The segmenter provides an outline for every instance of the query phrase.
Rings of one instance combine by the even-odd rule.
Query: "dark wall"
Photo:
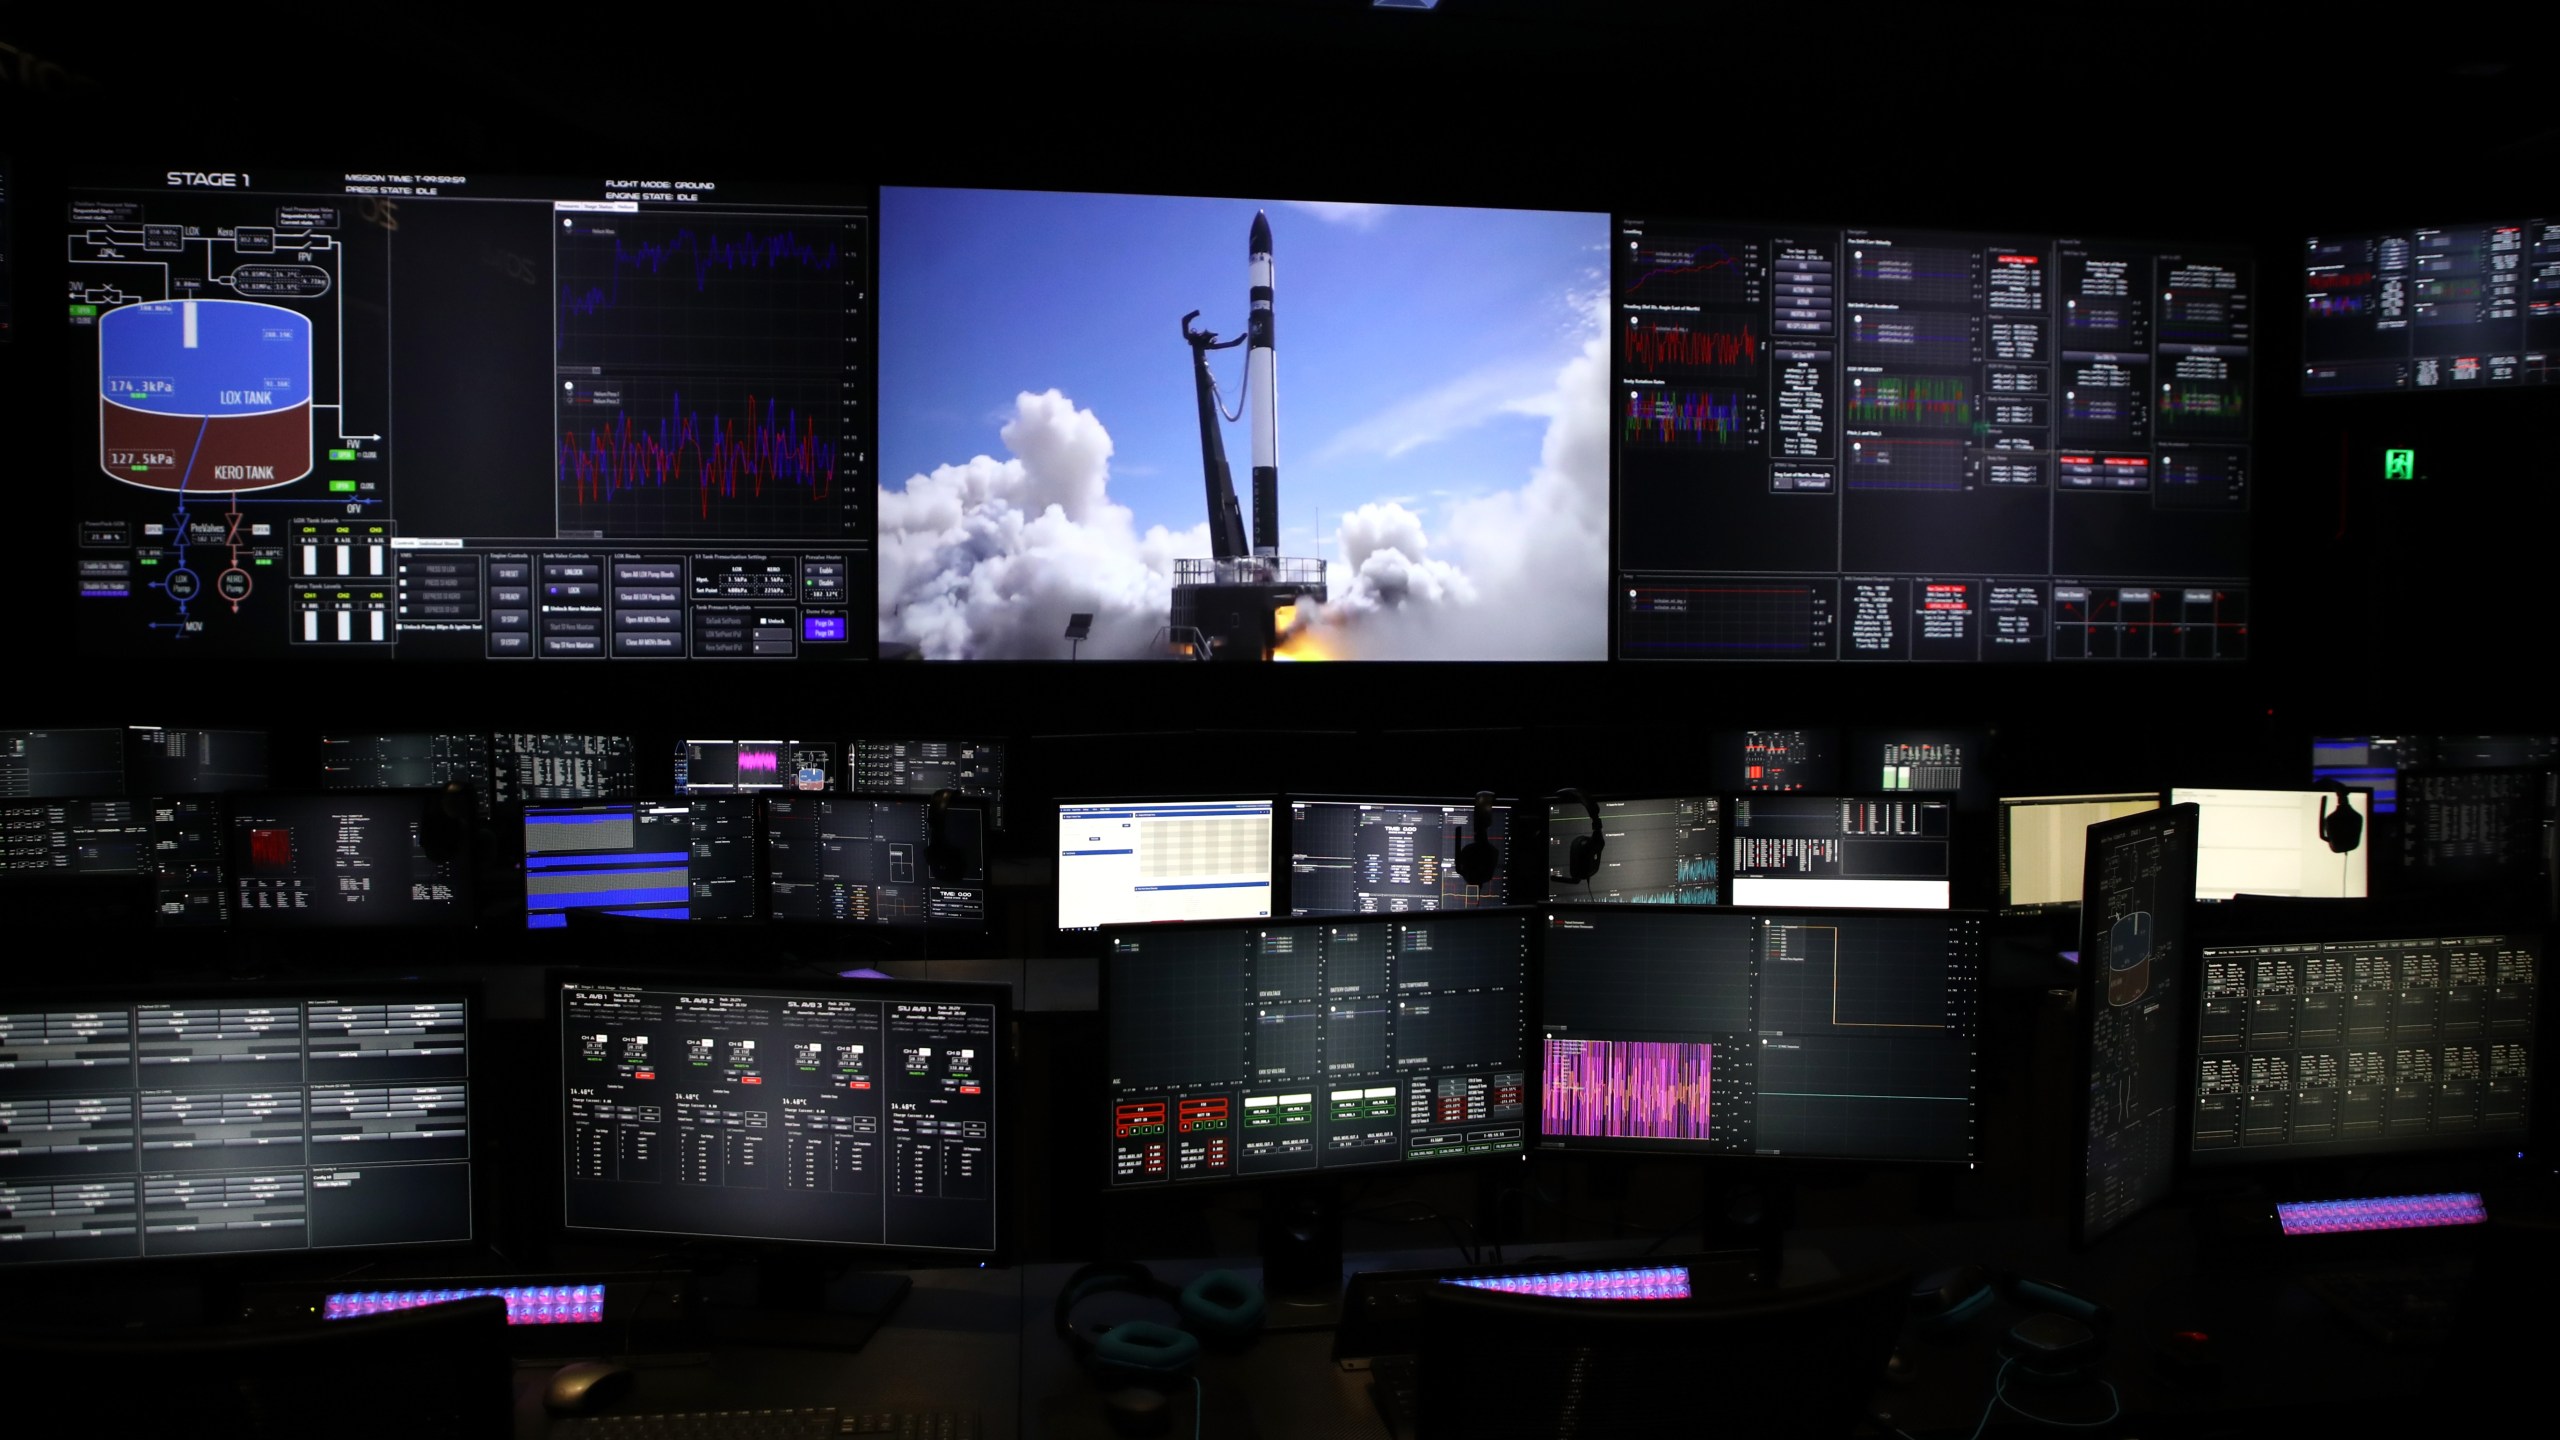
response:
[[[16,721],[616,728],[646,732],[943,728],[1033,737],[1019,750],[1017,793],[1214,789],[1538,792],[1691,783],[1701,727],[1902,722],[1997,727],[2000,788],[2300,780],[2314,730],[2553,728],[2526,681],[2547,649],[2534,624],[2547,395],[2302,402],[2286,267],[2307,228],[2548,211],[2554,135],[2518,67],[2413,60],[2379,97],[2280,37],[2237,36],[2228,10],[2149,11],[2112,32],[2093,16],[1991,7],[1908,20],[1800,9],[1738,22],[1660,7],[1473,4],[1422,16],[1319,3],[918,6],[899,16],[556,19],[525,6],[368,17],[289,7],[248,26],[163,34],[60,6],[0,21],[0,141],[16,164],[18,336],[0,353],[14,545],[0,587],[11,622],[9,715]],[[53,413],[67,345],[45,299],[59,287],[44,243],[66,176],[101,159],[190,165],[814,174],[853,182],[1121,189],[1723,213],[1743,217],[2247,241],[2261,258],[2255,659],[2235,668],[1667,668],[1618,665],[1288,667],[857,665],[770,679],[616,665],[597,670],[98,663],[69,649],[67,546],[86,429]],[[2417,446],[2425,481],[2382,486],[2383,446]]]

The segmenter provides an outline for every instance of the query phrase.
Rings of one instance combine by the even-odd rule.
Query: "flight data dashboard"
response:
[[[1103,987],[1111,1131],[1109,1183],[1115,1187],[1277,1175],[1522,1152],[1530,1124],[1523,1057],[1529,914],[1507,912],[1115,929],[1105,935]]]
[[[2541,936],[2518,934],[2449,934],[2411,938],[2298,939],[2202,946],[2190,1159],[2197,1166],[2453,1148],[2513,1148],[2528,1132],[2538,1008]]]
[[[562,983],[560,1005],[566,1226],[573,1230],[985,1253],[997,1249],[1001,1214],[999,1110],[1005,1037],[1003,993],[992,987],[889,985],[815,990],[725,982]]]
[[[752,796],[710,795],[675,801],[526,808],[523,843],[528,929],[565,929],[572,911],[583,909],[645,919],[753,920],[760,912],[757,867],[757,801]]]
[[[401,926],[468,926],[476,917],[470,896],[468,867],[451,854],[431,853],[424,834],[427,801],[413,792],[240,796],[226,816],[224,859],[237,920],[245,927],[264,929],[325,929]]]
[[[1982,919],[1966,912],[1904,913],[1637,907],[1557,907],[1545,916],[1539,1143],[1545,1147],[1848,1159],[1966,1162],[1975,1154],[1976,1038]]]
[[[2357,393],[2446,391],[2552,384],[2560,375],[2553,356],[2560,347],[2560,219],[2513,218],[2485,223],[2415,225],[2389,230],[2307,236],[2300,279],[2303,347],[2302,393],[2308,396]]]
[[[1491,806],[1483,837],[1502,857],[1485,885],[1470,884],[1457,870],[1460,849],[1474,840],[1473,802],[1290,799],[1290,906],[1292,915],[1385,914],[1459,909],[1507,903],[1511,808],[1506,802]]]
[[[983,928],[986,916],[986,865],[982,816],[974,807],[954,805],[937,821],[927,800],[904,797],[770,796],[763,801],[771,918],[903,928],[938,926]],[[935,873],[936,824],[948,850],[943,873]]]
[[[63,231],[74,369],[68,415],[93,468],[77,488],[77,636],[96,655],[318,656],[608,663],[649,659],[785,661],[866,658],[872,611],[870,388],[872,217],[867,193],[840,186],[701,178],[519,179],[456,175],[176,170],[101,174],[72,190]]]
[[[467,1242],[472,1239],[471,1004],[466,994],[428,989],[399,993],[216,993],[16,1000],[0,1016],[0,1137],[9,1167],[0,1177],[0,1265]]]
[[[1612,409],[1616,464],[1616,654],[1624,659],[2018,662],[2245,659],[2249,649],[2248,535],[2252,500],[2252,265],[2244,249],[2184,249],[2037,235],[1741,225],[1673,217],[1618,216],[1613,250]]]
[[[1736,797],[1729,806],[1725,826],[1732,903],[1746,905],[1816,905],[1870,908],[1946,908],[1952,903],[1953,807],[1949,802],[1886,797],[1754,796]]]

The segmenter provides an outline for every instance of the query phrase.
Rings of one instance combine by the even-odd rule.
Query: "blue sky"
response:
[[[1548,418],[1520,408],[1552,393],[1559,370],[1595,332],[1590,296],[1599,286],[1607,228],[1601,215],[1420,207],[1316,206],[1274,201],[888,188],[883,192],[880,243],[880,480],[890,490],[935,467],[1006,452],[998,433],[1020,392],[1056,389],[1098,419],[1112,440],[1109,495],[1145,526],[1185,530],[1204,520],[1196,410],[1179,316],[1199,308],[1199,325],[1233,337],[1245,327],[1248,231],[1257,208],[1269,212],[1274,238],[1283,553],[1336,558],[1333,537],[1342,512],[1368,502],[1397,501],[1429,521],[1458,500],[1521,487],[1538,463]],[[1223,426],[1240,505],[1251,522],[1249,425]],[[1242,404],[1242,347],[1212,357],[1227,408]]]

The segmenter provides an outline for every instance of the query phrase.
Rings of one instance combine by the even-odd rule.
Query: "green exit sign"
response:
[[[2412,481],[2416,480],[2415,467],[2415,453],[2413,449],[2385,449],[2383,478],[2387,481]]]

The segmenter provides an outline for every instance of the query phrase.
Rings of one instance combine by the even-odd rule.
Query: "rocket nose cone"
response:
[[[1266,214],[1258,210],[1249,235],[1249,254],[1259,255],[1272,253],[1271,233]]]

